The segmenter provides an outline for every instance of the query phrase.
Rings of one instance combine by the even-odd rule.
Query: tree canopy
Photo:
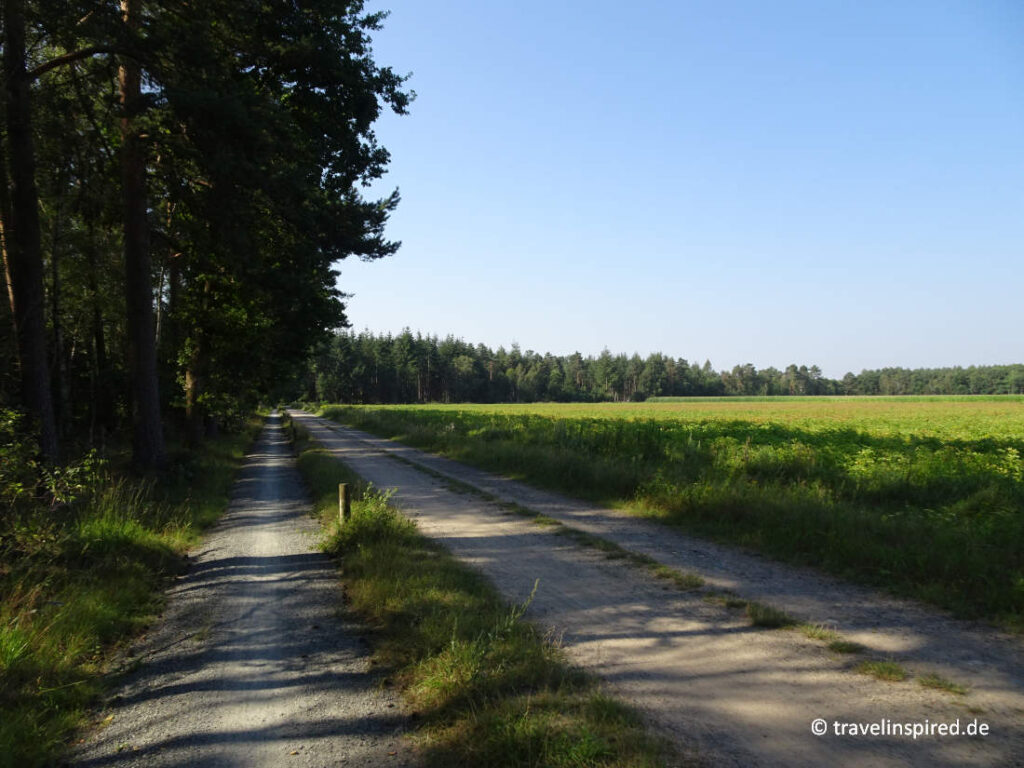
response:
[[[133,422],[135,462],[144,468],[161,464],[166,425],[198,441],[206,429],[243,411],[285,370],[304,361],[309,349],[345,322],[334,263],[351,255],[371,260],[392,254],[399,245],[386,239],[384,228],[399,199],[397,191],[381,199],[365,199],[364,186],[383,175],[390,158],[372,129],[385,108],[404,114],[411,99],[402,77],[374,62],[371,40],[386,14],[365,12],[361,0],[306,0],[302,2],[139,0],[103,1],[5,0],[0,32],[4,70],[0,177],[5,293],[1,339],[0,405],[24,407],[36,421],[44,454],[56,459],[59,442],[74,434],[94,441]]]

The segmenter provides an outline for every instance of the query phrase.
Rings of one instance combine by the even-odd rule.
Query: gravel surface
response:
[[[228,512],[193,555],[191,569],[171,588],[164,618],[129,653],[137,664],[99,719],[102,724],[74,753],[71,764],[78,766],[373,766],[412,765],[415,757],[401,738],[405,723],[399,703],[370,669],[368,650],[358,627],[340,613],[340,581],[332,562],[316,549],[316,525],[307,515],[310,505],[277,416],[272,415],[239,476]]]
[[[376,486],[398,488],[394,500],[430,535],[489,576],[509,600],[522,600],[540,578],[540,588],[527,616],[550,627],[576,662],[608,679],[615,693],[635,704],[686,751],[714,765],[1024,765],[1021,639],[953,619],[928,608],[686,536],[665,527],[538,490],[354,430],[295,412],[316,437]],[[395,460],[397,456],[650,556],[667,565],[701,574],[716,588],[731,588],[746,598],[762,600],[806,620],[828,626],[919,673],[937,672],[972,689],[966,698],[921,687],[916,682],[886,683],[853,672],[859,657],[840,656],[795,632],[756,630],[741,615],[705,601],[701,594],[672,591],[638,570],[603,558],[472,494],[454,492],[444,481]],[[835,722],[854,723],[891,730],[890,723],[959,723],[962,730],[976,720],[992,729],[986,737],[835,736]],[[811,734],[812,720],[825,718],[830,734],[821,737]]]

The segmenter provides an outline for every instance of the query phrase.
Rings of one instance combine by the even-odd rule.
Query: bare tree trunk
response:
[[[192,343],[185,370],[185,388],[186,436],[188,444],[193,447],[198,446],[203,440],[205,433],[205,409],[202,402],[205,379],[205,351],[204,344],[200,337],[196,337]]]
[[[55,411],[58,433],[62,440],[68,436],[72,414],[70,386],[68,372],[68,358],[65,354],[65,341],[60,309],[61,296],[60,287],[59,261],[61,242],[62,205],[58,203],[54,215],[51,251],[51,324],[53,332],[53,363],[51,368],[54,378],[53,392],[56,393]]]
[[[14,318],[14,299],[10,281],[5,231],[5,222],[10,219],[10,199],[3,143],[6,135],[0,135],[0,263],[2,267],[0,278],[3,282],[3,292],[5,299],[0,301],[0,320],[3,324],[0,334],[0,342],[3,346],[0,350],[0,366],[0,399],[8,392],[9,373],[8,364],[14,357],[7,354],[8,349],[15,350],[17,333]]]
[[[155,342],[159,354],[165,330],[166,320],[169,307],[165,308],[164,296],[166,283],[165,278],[169,281],[175,277],[175,248],[168,244],[166,260],[160,265],[159,278],[156,300]],[[165,223],[166,233],[170,234],[173,221],[174,204],[168,201],[166,207],[166,218]],[[169,290],[174,291],[173,286]]]
[[[180,340],[181,336],[179,319],[181,286],[180,267],[182,256],[180,252],[169,253],[167,259],[166,302],[157,341],[159,355],[166,361],[170,353],[173,354],[174,350],[180,349]],[[174,369],[178,369],[175,363]]]
[[[121,170],[124,214],[125,285],[134,427],[133,442],[133,462],[140,470],[158,468],[167,463],[160,410],[155,339],[152,281],[146,194],[146,150],[134,120],[142,106],[141,83],[141,67],[135,59],[125,58],[119,70],[120,93],[123,110],[122,122]],[[132,29],[138,28],[141,0],[121,0],[124,22]]]
[[[155,321],[155,331],[154,342],[157,349],[159,350],[161,343],[165,314],[163,297],[165,289],[165,280],[167,272],[166,265],[159,266],[159,275],[156,296]]]
[[[86,253],[89,268],[88,283],[92,307],[93,365],[93,396],[92,400],[94,437],[98,431],[99,444],[104,445],[106,433],[114,428],[114,408],[101,305],[98,272],[98,263],[93,224],[91,220],[87,223],[88,231],[88,242]]]
[[[189,340],[187,345],[189,352],[185,370],[186,437],[190,446],[198,446],[203,441],[205,434],[206,409],[203,403],[202,397],[205,391],[205,385],[207,362],[207,344],[202,329],[197,327]],[[205,281],[203,287],[203,296],[201,306],[203,313],[207,310],[211,286],[209,281]]]
[[[11,192],[10,217],[4,223],[8,275],[13,304],[24,405],[39,424],[41,452],[47,460],[55,461],[59,453],[46,353],[43,276],[37,190],[35,180],[34,148],[32,136],[29,79],[25,64],[25,29],[24,0],[3,0],[4,41],[5,113],[7,126]]]
[[[9,184],[7,173],[6,156],[3,136],[0,136],[0,259],[3,263],[5,290],[7,297],[7,305],[10,310],[12,324],[15,314],[15,306],[13,289],[11,285],[9,263],[7,249],[7,240],[6,227],[11,218],[11,204]]]

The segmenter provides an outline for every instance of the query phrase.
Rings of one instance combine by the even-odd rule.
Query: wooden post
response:
[[[342,482],[339,486],[339,521],[343,524],[351,517],[351,498],[349,485]]]

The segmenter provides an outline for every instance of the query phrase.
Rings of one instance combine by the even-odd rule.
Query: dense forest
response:
[[[384,109],[404,113],[410,100],[402,77],[374,63],[370,40],[384,16],[363,12],[361,0],[303,0],[297,3],[242,0],[0,0],[0,582],[0,767],[67,765],[67,745],[90,722],[115,650],[150,622],[170,577],[184,574],[187,553],[227,507],[238,471],[262,426],[256,410],[279,380],[291,381],[315,344],[346,323],[334,265],[349,255],[373,260],[398,248],[383,233],[398,192],[371,199],[366,186],[381,176],[390,160],[372,128]]]
[[[0,93],[0,241],[4,263],[0,327],[0,444],[26,438],[51,462],[72,457],[87,447],[130,438],[135,465],[143,470],[165,465],[168,431],[196,445],[212,427],[250,411],[283,372],[302,364],[312,345],[345,322],[333,264],[350,255],[371,259],[395,252],[382,230],[398,199],[397,192],[379,200],[363,199],[363,186],[381,176],[390,158],[371,128],[384,108],[404,113],[412,95],[403,90],[404,78],[373,62],[370,35],[384,15],[364,13],[358,0],[311,0],[300,4],[213,0],[196,4],[157,0],[84,1],[4,0],[0,20],[4,87]]]
[[[396,336],[361,332],[342,332],[320,345],[299,385],[304,397],[319,401],[363,403],[585,401],[635,401],[657,396],[696,396],[1008,394],[1024,394],[1024,364],[960,368],[920,369],[888,368],[847,374],[840,380],[825,378],[818,366],[789,365],[783,371],[771,367],[759,370],[748,364],[717,372],[707,360],[702,364],[655,353],[645,358],[603,351],[599,356],[542,354],[513,345],[509,351],[500,346],[496,351],[482,344],[472,345],[458,338],[414,335],[408,329]]]

